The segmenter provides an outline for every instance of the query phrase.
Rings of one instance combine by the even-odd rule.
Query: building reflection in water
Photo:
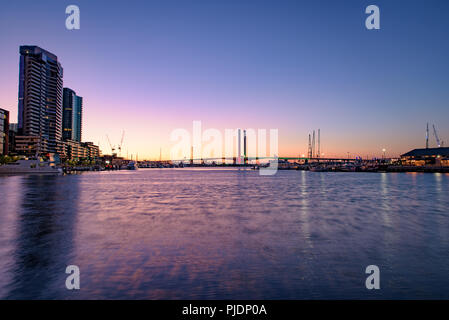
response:
[[[10,270],[12,280],[6,297],[14,299],[45,299],[66,294],[65,281],[66,276],[65,271],[67,265],[71,264],[73,252],[73,233],[75,229],[77,214],[77,200],[79,193],[77,176],[71,177],[74,183],[63,183],[62,179],[67,179],[69,177],[34,175],[21,177],[20,182],[21,197],[18,197],[19,205],[19,210],[16,214],[16,235],[14,243],[14,262]]]
[[[109,172],[57,177],[0,177],[0,194],[7,199],[2,204],[0,218],[0,298],[115,299],[311,299],[373,298],[364,285],[366,265],[375,264],[381,269],[381,289],[377,298],[389,299],[448,298],[449,279],[447,275],[449,238],[448,200],[449,178],[443,175],[428,175],[312,172],[280,171],[274,176],[261,176],[255,171],[219,170],[139,170],[135,172]],[[81,272],[81,291],[70,291],[65,288],[65,267],[70,264],[79,265]]]

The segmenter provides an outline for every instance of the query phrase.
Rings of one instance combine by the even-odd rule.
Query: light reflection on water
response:
[[[77,299],[111,298],[168,299],[227,299],[386,298],[449,298],[449,198],[449,175],[429,174],[322,173],[297,171],[280,171],[274,176],[259,176],[256,171],[143,169],[135,172],[107,172],[65,176],[16,176],[0,177],[0,298]],[[379,265],[381,272],[381,290],[374,292],[365,289],[365,267],[371,264]],[[65,267],[71,264],[79,265],[81,272],[81,291],[65,290]]]

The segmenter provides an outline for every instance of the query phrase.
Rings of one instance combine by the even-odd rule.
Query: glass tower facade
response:
[[[83,98],[76,95],[75,91],[69,88],[64,88],[63,91],[63,140],[71,140],[81,142],[82,132],[82,120]]]
[[[57,56],[37,46],[20,46],[19,87],[18,126],[19,134],[26,136],[36,136],[40,138],[40,153],[57,153],[62,139],[62,103],[63,69],[58,61]]]

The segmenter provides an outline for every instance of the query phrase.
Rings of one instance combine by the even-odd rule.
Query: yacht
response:
[[[34,159],[32,160],[19,160],[15,162],[5,164],[0,166],[0,174],[59,174],[63,173],[62,169],[56,167],[49,162],[45,162]]]

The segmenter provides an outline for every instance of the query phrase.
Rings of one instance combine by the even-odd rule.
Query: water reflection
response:
[[[375,298],[448,298],[449,232],[449,175],[429,175],[307,172],[299,171],[280,171],[274,176],[259,176],[256,171],[166,169],[129,172],[111,172],[91,173],[75,176],[52,177],[48,176],[0,177],[0,194],[5,195],[0,220],[0,296],[4,298],[51,298],[228,299],[374,298],[364,286],[365,267],[370,264],[379,265],[382,273],[381,291]],[[81,290],[74,292],[65,289],[65,266],[75,264],[81,268]]]
[[[15,249],[13,239],[15,239],[18,222],[16,218],[20,208],[21,193],[20,182],[21,177],[17,176],[12,176],[7,179],[0,179],[0,298],[4,298],[8,291],[8,287],[12,281],[13,273],[8,271],[13,269]]]
[[[300,224],[301,230],[305,241],[310,249],[314,244],[310,241],[309,210],[308,204],[307,183],[307,174],[305,171],[301,171],[300,176],[300,180],[301,182],[299,186],[300,190],[300,218],[301,216]]]
[[[73,231],[76,226],[76,216],[78,204],[78,188],[77,179],[71,179],[69,185],[62,177],[33,175],[22,177],[16,181],[19,186],[20,191],[18,210],[8,212],[17,215],[16,222],[16,232],[14,242],[15,246],[13,258],[14,262],[9,271],[13,275],[9,286],[10,290],[6,295],[7,298],[20,299],[43,299],[52,297],[64,288],[65,268],[71,260],[74,240]]]

